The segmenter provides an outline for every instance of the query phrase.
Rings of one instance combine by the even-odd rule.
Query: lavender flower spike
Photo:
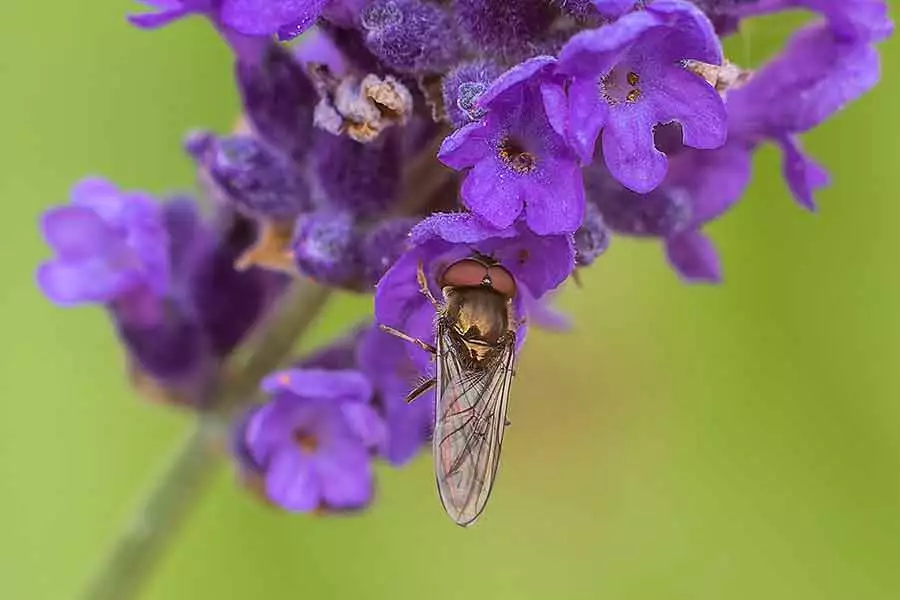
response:
[[[654,189],[665,178],[667,157],[654,146],[653,131],[656,125],[674,120],[681,123],[685,145],[708,150],[721,146],[726,140],[726,114],[722,100],[712,86],[683,67],[682,60],[691,59],[712,64],[721,64],[722,51],[712,24],[694,5],[683,0],[659,0],[648,5],[646,10],[630,13],[608,25],[574,35],[560,53],[559,71],[571,77],[568,95],[569,106],[568,137],[584,163],[592,161],[596,139],[601,136],[604,159],[614,177],[632,190],[643,193]]]
[[[559,119],[564,117],[565,109],[562,89],[551,76],[550,69],[556,62],[552,57],[541,56],[525,61],[501,75],[481,97],[477,104],[488,112],[481,120],[466,125],[444,140],[438,155],[442,162],[456,169],[470,168],[461,187],[462,202],[474,213],[498,229],[510,228],[523,211],[528,228],[540,235],[571,233],[578,228],[582,220],[584,205],[583,188],[576,156],[571,152],[560,133]]]

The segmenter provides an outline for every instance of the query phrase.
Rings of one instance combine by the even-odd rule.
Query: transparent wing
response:
[[[472,524],[486,506],[497,470],[506,421],[506,415],[515,357],[515,341],[513,335],[476,369],[466,368],[453,337],[456,333],[439,321],[437,344],[437,402],[433,442],[436,477],[441,501],[450,517],[463,526]]]

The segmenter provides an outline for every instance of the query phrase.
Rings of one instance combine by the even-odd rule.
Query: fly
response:
[[[434,354],[436,358],[436,377],[423,383],[409,393],[406,401],[411,402],[431,388],[436,387],[436,403],[433,451],[437,487],[442,504],[449,516],[462,527],[472,524],[482,512],[487,502],[496,476],[504,431],[509,423],[506,418],[510,386],[514,372],[517,321],[513,319],[512,301],[516,294],[516,283],[511,273],[494,259],[478,254],[451,264],[442,274],[439,281],[445,301],[441,303],[431,294],[421,263],[416,274],[421,292],[433,305],[437,313],[434,346],[383,324],[382,329]]]

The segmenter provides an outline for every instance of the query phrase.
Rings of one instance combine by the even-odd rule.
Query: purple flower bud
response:
[[[451,123],[458,128],[481,118],[487,112],[477,104],[478,100],[502,72],[501,68],[495,63],[488,60],[479,60],[459,65],[445,75],[442,86],[444,106]]]
[[[217,137],[211,135],[193,134],[187,144],[188,148],[228,200],[245,213],[265,220],[278,220],[289,219],[310,208],[309,191],[296,164],[281,154],[252,137],[241,135]]]
[[[208,346],[210,354],[219,357],[228,356],[259,318],[271,300],[283,289],[286,275],[254,268],[242,271],[235,270],[235,260],[255,241],[255,222],[233,211],[222,210],[214,227],[202,221],[197,204],[184,198],[166,203],[165,214],[170,241],[170,255],[173,267],[173,292],[183,310],[191,314]]]
[[[426,73],[443,71],[454,62],[459,54],[459,43],[450,18],[439,6],[418,0],[374,0],[362,14],[362,24],[366,32],[366,43],[370,50],[388,66],[401,72],[410,73]]]
[[[575,250],[575,266],[583,267],[591,265],[601,255],[608,249],[610,235],[602,215],[596,204],[589,202],[585,208],[584,222],[574,234]]]
[[[360,216],[373,216],[384,213],[390,208],[398,193],[401,181],[402,168],[401,145],[397,136],[386,134],[369,143],[364,144],[344,136],[336,136],[320,130],[315,137],[316,149],[313,159],[314,169],[320,187],[325,196],[322,203],[327,208],[345,211]]]
[[[220,357],[227,356],[245,336],[260,317],[271,298],[283,288],[284,275],[255,268],[239,271],[234,268],[235,261],[247,246],[233,244],[226,235],[218,237],[199,259],[188,282],[193,305],[214,354]]]
[[[416,223],[416,219],[406,218],[391,218],[377,223],[368,231],[362,241],[361,255],[363,264],[363,278],[366,285],[372,289],[390,267],[407,249],[409,232]]]
[[[191,309],[183,302],[165,302],[161,318],[151,323],[130,322],[116,319],[120,337],[139,372],[146,375],[168,386],[174,386],[192,380],[203,380],[210,372],[211,362],[204,332]]]
[[[359,285],[362,270],[358,253],[360,234],[352,216],[347,213],[338,213],[325,210],[305,214],[298,217],[292,248],[295,263],[299,271],[322,284],[354,289]]]
[[[480,50],[486,53],[517,59],[532,55],[537,44],[546,34],[558,15],[558,11],[546,0],[454,0],[451,5],[460,27],[472,43]]]
[[[260,61],[251,63],[239,61],[236,66],[236,75],[246,115],[257,137],[298,162],[305,156],[310,146],[313,110],[320,98],[301,66],[287,50],[272,43],[265,51]]]

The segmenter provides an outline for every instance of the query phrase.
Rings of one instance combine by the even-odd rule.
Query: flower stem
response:
[[[252,402],[259,380],[282,363],[325,305],[330,294],[329,290],[310,281],[295,282],[281,298],[278,306],[236,352],[221,372],[219,380],[213,389],[209,410],[200,415],[195,426],[167,463],[129,523],[119,534],[106,558],[82,595],[82,600],[129,600],[137,597],[152,571],[158,559],[177,534],[190,509],[197,503],[222,455],[230,417],[235,411]]]
[[[214,431],[202,419],[191,431],[165,466],[160,476],[127,525],[119,534],[108,556],[81,596],[82,600],[124,600],[136,597],[159,558],[202,493],[220,459],[219,453],[215,451],[213,440]]]

